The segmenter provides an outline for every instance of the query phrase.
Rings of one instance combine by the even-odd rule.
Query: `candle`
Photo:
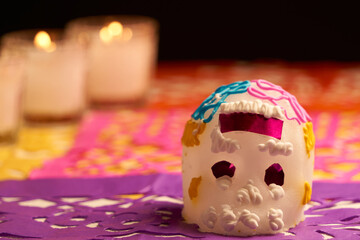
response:
[[[12,143],[16,138],[19,123],[20,115],[20,110],[21,102],[20,104],[22,85],[22,66],[21,62],[10,59],[4,57],[0,57],[0,143]]]
[[[89,17],[74,20],[67,25],[67,33],[87,45],[87,92],[91,106],[105,106],[122,104],[127,103],[139,103],[145,98],[155,66],[157,53],[157,36],[156,31],[157,25],[155,20],[146,17],[112,16],[101,16],[97,17]]]
[[[85,105],[84,68],[84,57],[82,48],[75,42],[61,37],[61,32],[53,30],[49,31],[40,31],[30,30],[26,31],[15,32],[4,36],[4,43],[5,52],[21,52],[26,60],[25,69],[24,94],[24,116],[27,121],[34,122],[57,122],[77,119],[80,117]]]

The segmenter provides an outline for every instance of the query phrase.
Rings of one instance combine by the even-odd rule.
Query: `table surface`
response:
[[[325,187],[337,189],[330,198],[337,201],[329,202],[320,193],[312,202],[308,214],[319,208],[336,208],[328,214],[329,219],[325,221],[320,217],[307,219],[305,223],[284,235],[288,239],[294,239],[298,233],[305,239],[321,239],[333,236],[358,236],[358,219],[359,213],[343,211],[339,213],[338,209],[360,209],[355,195],[341,196],[340,188],[359,187],[360,173],[360,64],[344,64],[328,62],[307,63],[218,61],[216,62],[177,62],[160,64],[145,105],[137,108],[125,108],[114,111],[88,110],[80,122],[66,125],[37,126],[25,125],[21,127],[17,144],[13,146],[0,146],[0,179],[5,181],[0,183],[0,237],[18,236],[39,237],[47,239],[61,233],[69,239],[79,239],[79,233],[86,231],[89,238],[106,239],[113,237],[127,235],[138,238],[142,236],[146,239],[163,234],[179,237],[183,236],[212,238],[212,236],[198,233],[180,223],[179,206],[181,199],[180,191],[156,193],[170,198],[160,202],[170,204],[167,208],[174,209],[172,213],[177,218],[170,221],[172,227],[150,229],[143,226],[143,221],[138,222],[128,231],[116,227],[116,221],[112,222],[105,217],[117,213],[119,204],[131,203],[138,207],[143,203],[142,199],[155,194],[150,191],[139,192],[117,189],[118,193],[88,193],[84,195],[72,193],[72,186],[84,181],[90,185],[98,180],[100,189],[108,189],[109,180],[133,177],[137,180],[151,176],[150,182],[160,178],[174,177],[178,180],[181,172],[181,148],[180,140],[185,123],[198,105],[220,85],[235,81],[262,78],[278,84],[296,96],[301,104],[307,109],[313,120],[316,143],[315,180],[322,181]],[[55,218],[56,210],[65,212],[74,218],[76,214],[72,211],[68,211],[63,207],[70,206],[81,217],[88,210],[85,220],[76,222],[76,227],[69,227],[69,219]],[[34,182],[50,178],[54,178],[39,191],[27,187]],[[86,205],[90,198],[115,203],[93,208]],[[26,235],[24,229],[15,224],[37,225]],[[73,197],[67,202],[61,202],[59,197]],[[99,212],[104,215],[101,219],[107,224],[99,224]],[[22,190],[10,191],[9,185]],[[35,206],[26,205],[28,201],[35,201]],[[147,209],[146,215],[145,219],[149,218],[151,210]],[[345,221],[339,221],[348,217],[352,219]],[[344,223],[349,224],[348,228],[344,228]],[[58,189],[61,184],[66,189]],[[8,219],[16,219],[12,224]],[[331,223],[340,225],[329,227]],[[22,180],[13,182],[4,180]],[[63,184],[70,180],[72,184]],[[127,197],[115,197],[127,194]]]

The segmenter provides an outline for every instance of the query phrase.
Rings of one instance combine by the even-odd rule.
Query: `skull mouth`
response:
[[[216,163],[211,167],[213,175],[216,177],[214,178],[219,178],[225,176],[227,176],[231,178],[234,176],[235,170],[236,169],[234,165],[231,163],[227,161],[221,161]]]
[[[281,138],[283,125],[283,121],[279,119],[273,118],[267,118],[261,114],[238,112],[233,112],[231,113],[223,113],[219,115],[220,130],[222,134],[223,133],[234,131],[246,131],[269,136],[280,140]]]

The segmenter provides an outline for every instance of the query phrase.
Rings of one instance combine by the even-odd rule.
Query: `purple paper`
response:
[[[182,204],[182,186],[181,175],[159,174],[160,175],[137,176],[130,176],[115,178],[87,179],[47,179],[0,182],[0,238],[43,239],[112,239],[116,237],[126,236],[130,239],[158,239],[164,236],[171,236],[171,239],[197,238],[216,239],[228,239],[228,237],[198,232],[195,226],[184,223],[181,216]],[[323,239],[323,236],[332,237],[339,239],[359,239],[360,211],[360,201],[357,191],[360,187],[359,183],[338,184],[334,183],[314,182],[313,189],[312,204],[310,209],[306,211],[307,219],[296,227],[288,231],[287,235],[282,234],[251,237],[250,239],[264,239],[268,240],[279,239]],[[46,207],[40,207],[28,206],[30,201],[34,202],[38,204],[40,200]],[[100,199],[105,199],[106,205],[99,205]],[[91,202],[96,205],[89,206]]]
[[[248,113],[238,112],[227,114],[220,114],[219,116],[220,128],[222,133],[232,131],[246,131],[265,135],[280,139],[282,134],[283,121],[278,119],[272,118],[266,118],[259,114]]]

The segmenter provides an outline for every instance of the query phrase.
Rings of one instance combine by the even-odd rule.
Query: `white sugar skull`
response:
[[[183,187],[184,203],[183,216],[187,222],[199,225],[200,231],[231,235],[246,236],[264,234],[271,234],[284,231],[294,226],[304,219],[303,213],[305,204],[310,201],[314,159],[314,138],[311,119],[294,97],[280,87],[264,80],[237,82],[220,87],[205,100],[194,113],[186,125],[182,139],[183,147]]]

